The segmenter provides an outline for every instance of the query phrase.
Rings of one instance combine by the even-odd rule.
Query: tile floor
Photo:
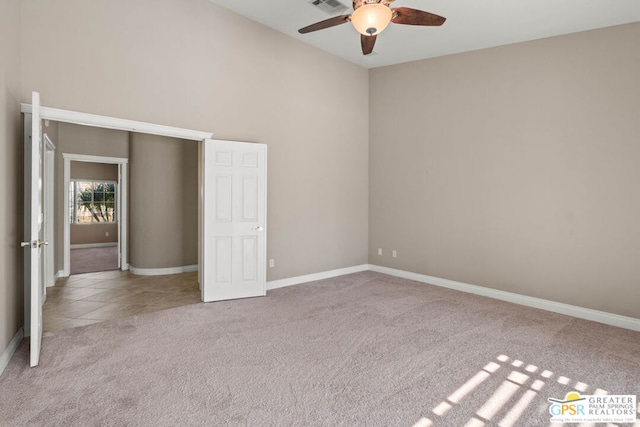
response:
[[[82,326],[114,319],[200,302],[200,292],[197,281],[197,272],[160,276],[144,276],[134,275],[127,271],[116,271],[81,274],[58,279],[55,286],[47,288],[47,298],[43,308],[43,331],[53,331]]]

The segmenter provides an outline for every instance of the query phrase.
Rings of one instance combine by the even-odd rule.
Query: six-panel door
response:
[[[213,301],[266,295],[266,146],[262,144],[246,143],[229,141],[205,140],[202,145],[203,167],[202,171],[203,187],[203,214],[201,226],[203,230],[202,261],[203,301]]]

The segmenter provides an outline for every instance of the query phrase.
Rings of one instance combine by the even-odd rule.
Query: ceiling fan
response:
[[[377,35],[385,29],[389,22],[399,24],[423,26],[440,26],[445,22],[446,18],[424,11],[403,7],[393,9],[388,6],[396,0],[353,0],[354,13],[333,17],[297,30],[302,34],[336,26],[350,21],[361,36],[361,47],[364,55],[370,54],[373,50]]]

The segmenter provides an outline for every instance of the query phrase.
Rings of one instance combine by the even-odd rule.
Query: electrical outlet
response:
[[[380,257],[383,253],[383,252],[382,248],[378,248],[378,254]]]
[[[393,258],[397,258],[397,251],[395,250],[392,251],[392,256]]]
[[[105,234],[106,237],[110,237],[108,236],[110,235],[108,231],[106,231]]]
[[[269,262],[269,267],[272,268],[275,266],[275,261],[274,259],[270,259]]]

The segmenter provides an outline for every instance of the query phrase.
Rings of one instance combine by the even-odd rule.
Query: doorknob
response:
[[[265,229],[261,226],[256,226],[258,227],[253,228],[253,231],[262,231]]]
[[[41,246],[44,245],[49,245],[49,242],[47,241],[35,240],[33,241],[23,241],[20,243],[21,247],[26,247],[28,246],[32,248],[36,248]]]

